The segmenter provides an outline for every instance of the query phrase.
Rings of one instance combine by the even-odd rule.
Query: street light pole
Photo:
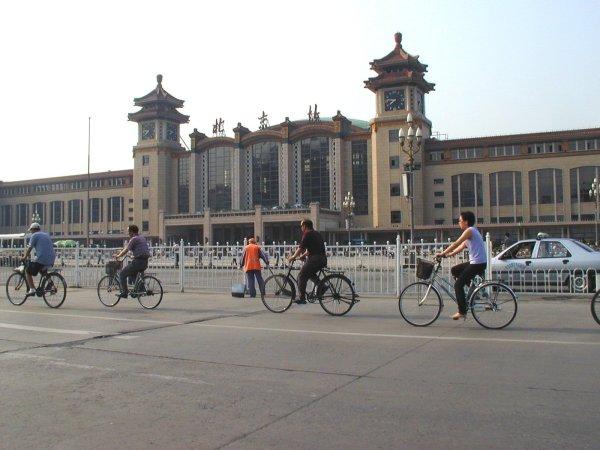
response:
[[[350,247],[351,239],[351,230],[353,219],[353,213],[355,206],[355,201],[353,195],[349,191],[345,197],[342,204],[343,207],[346,212],[347,216],[345,220],[346,224],[346,229],[348,233],[348,244]]]
[[[597,247],[599,246],[598,227],[599,216],[600,194],[599,178],[595,177],[592,183],[589,191],[589,195],[591,198],[595,198],[595,246]]]
[[[411,243],[414,243],[414,172],[420,169],[420,164],[414,164],[414,156],[421,151],[422,145],[422,131],[420,127],[413,128],[412,122],[413,122],[412,114],[410,112],[407,116],[406,121],[409,126],[406,135],[403,128],[401,128],[399,134],[400,148],[408,157],[408,163],[405,167],[405,171],[408,175],[408,188],[409,192],[405,193],[409,200],[410,216],[410,239]]]

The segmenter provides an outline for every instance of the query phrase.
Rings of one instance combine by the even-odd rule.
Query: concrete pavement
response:
[[[517,318],[507,330],[493,331],[483,329],[472,319],[458,323],[447,318],[455,310],[447,306],[438,322],[428,328],[415,328],[403,322],[393,299],[364,298],[346,317],[330,317],[317,305],[294,306],[284,314],[268,313],[259,300],[235,299],[226,294],[167,293],[158,310],[146,311],[130,298],[112,309],[101,306],[92,290],[70,289],[64,306],[56,311],[46,307],[40,299],[29,299],[21,308],[9,304],[2,291],[0,303],[0,364],[4,380],[0,385],[0,435],[2,448],[385,448],[597,448],[600,436],[597,424],[600,417],[600,328],[590,316],[589,297],[566,300],[522,300]]]

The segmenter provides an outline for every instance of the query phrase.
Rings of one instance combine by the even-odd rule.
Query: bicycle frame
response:
[[[442,277],[437,276],[439,271],[441,267],[441,260],[437,262],[432,275],[428,282],[428,289],[425,296],[419,303],[420,306],[424,302],[427,297],[432,286],[439,289],[443,291],[457,304],[457,300],[455,295],[450,289],[454,290],[454,285],[446,279]],[[480,286],[485,283],[485,280],[475,283],[473,279],[469,285],[469,289],[466,295],[467,303],[468,305],[470,302],[471,296],[474,291]],[[444,301],[442,295],[441,297],[442,305],[444,305]]]

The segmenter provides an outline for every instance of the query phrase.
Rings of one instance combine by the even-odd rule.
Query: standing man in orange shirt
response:
[[[265,292],[265,285],[261,273],[261,269],[260,258],[264,261],[267,266],[269,265],[268,257],[256,243],[256,239],[252,236],[248,241],[240,258],[239,265],[245,271],[246,277],[246,284],[251,298],[256,297],[255,278],[258,283],[262,298],[264,298]]]

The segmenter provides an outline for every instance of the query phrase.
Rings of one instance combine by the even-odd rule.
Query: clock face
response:
[[[141,130],[142,140],[147,140],[154,139],[155,137],[155,123],[153,122],[144,122],[146,123],[142,123]]]
[[[177,142],[178,138],[178,134],[177,125],[172,123],[167,123],[166,132],[166,138],[167,140]]]
[[[385,111],[404,110],[406,106],[405,95],[405,91],[402,89],[392,90],[386,91],[384,99],[385,103]]]

